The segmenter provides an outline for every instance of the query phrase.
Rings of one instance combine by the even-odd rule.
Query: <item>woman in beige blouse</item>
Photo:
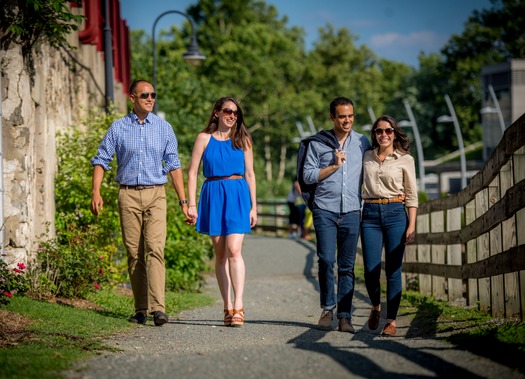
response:
[[[372,304],[372,308],[368,322],[369,329],[376,330],[380,323],[381,304],[380,297],[381,292],[380,283],[382,250],[385,249],[385,268],[387,283],[386,319],[382,334],[392,336],[396,334],[396,319],[401,298],[402,288],[401,267],[406,244],[413,242],[415,235],[415,227],[418,202],[414,159],[409,153],[409,144],[407,136],[392,117],[385,115],[376,120],[371,131],[372,149],[366,152],[363,159],[363,202],[364,200],[361,228],[361,236],[365,273],[365,283]]]

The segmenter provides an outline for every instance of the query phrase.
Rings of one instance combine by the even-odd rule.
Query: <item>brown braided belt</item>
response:
[[[226,180],[238,179],[242,179],[244,177],[241,175],[233,175],[229,176],[213,177],[210,177],[206,178],[206,181]]]
[[[404,203],[405,201],[405,197],[403,196],[397,196],[399,197],[387,198],[375,198],[363,199],[365,203],[379,204],[398,203]]]

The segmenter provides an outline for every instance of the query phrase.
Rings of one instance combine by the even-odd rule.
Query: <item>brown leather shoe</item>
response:
[[[350,320],[350,319],[345,318],[341,318],[340,320],[339,318],[339,331],[344,332],[355,333],[355,330]]]
[[[383,330],[381,334],[384,336],[395,336],[397,331],[396,326],[391,323],[386,323]]]
[[[380,321],[380,310],[376,310],[372,309],[368,320],[368,328],[371,330],[375,330],[379,327]]]
[[[318,327],[319,329],[328,330],[332,329],[331,323],[333,318],[333,311],[329,310],[323,310],[319,320],[318,323]]]

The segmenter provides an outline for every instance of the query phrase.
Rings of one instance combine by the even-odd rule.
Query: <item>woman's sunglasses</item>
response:
[[[382,128],[376,128],[375,130],[375,134],[378,136],[383,134],[383,132],[387,135],[392,135],[394,133],[394,129],[392,128],[380,129]]]
[[[141,97],[140,98],[145,100],[149,98],[150,95],[152,99],[156,99],[156,94],[155,92],[149,93],[150,92],[145,92],[141,94],[137,97]]]
[[[238,111],[233,111],[232,109],[228,108],[223,108],[222,111],[225,115],[229,116],[233,115],[236,119],[238,116]]]

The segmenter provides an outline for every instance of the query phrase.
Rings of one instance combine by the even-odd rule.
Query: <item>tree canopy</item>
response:
[[[175,128],[183,155],[189,156],[195,136],[205,125],[214,102],[219,97],[229,95],[239,99],[254,140],[256,170],[258,177],[267,179],[257,188],[267,196],[284,195],[294,174],[298,132],[296,122],[305,123],[306,117],[311,117],[317,129],[330,128],[329,103],[334,97],[345,96],[354,100],[356,115],[355,129],[359,131],[363,125],[372,123],[367,108],[372,109],[377,116],[387,113],[400,120],[409,118],[402,103],[408,99],[418,123],[427,160],[435,158],[458,148],[449,126],[436,123],[437,117],[447,112],[444,95],[449,94],[455,107],[467,145],[481,140],[479,109],[481,105],[480,73],[482,66],[524,56],[525,40],[522,26],[525,2],[517,0],[493,0],[491,9],[477,10],[466,21],[463,33],[452,37],[439,53],[419,56],[420,67],[416,68],[380,57],[364,44],[357,45],[358,36],[345,28],[337,29],[328,24],[319,29],[318,39],[310,51],[304,47],[304,29],[288,25],[288,17],[280,15],[275,7],[258,0],[201,0],[186,10],[195,22],[199,44],[207,58],[199,68],[188,67],[181,58],[190,36],[189,23],[181,29],[173,27],[168,31],[161,31],[157,44],[157,78],[158,106]],[[151,37],[142,31],[133,31],[132,36],[132,72],[134,78],[151,78]]]

